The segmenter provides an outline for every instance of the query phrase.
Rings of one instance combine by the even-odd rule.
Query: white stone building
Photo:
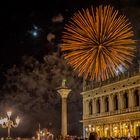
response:
[[[102,85],[95,86],[94,83],[88,85],[84,85],[83,91],[81,94],[83,97],[83,119],[82,121],[83,125],[83,129],[86,135],[88,135],[90,131],[96,131],[98,135],[98,137],[127,137],[131,135],[132,136],[140,136],[140,69],[139,67],[138,71],[133,74],[128,73],[128,74],[123,76],[119,78],[115,81],[106,81],[106,83],[102,83]]]

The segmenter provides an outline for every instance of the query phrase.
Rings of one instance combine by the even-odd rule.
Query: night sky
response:
[[[139,14],[133,9],[137,9],[140,7],[139,0],[84,0],[67,0],[69,1],[61,0],[48,0],[44,2],[36,1],[38,2],[32,1],[28,2],[22,1],[13,1],[15,2],[6,1],[5,2],[0,4],[0,20],[1,18],[0,29],[1,32],[0,37],[1,41],[0,54],[0,62],[3,64],[11,64],[19,62],[22,55],[27,54],[33,55],[31,54],[33,54],[39,57],[40,57],[45,54],[50,50],[52,50],[53,49],[49,48],[47,44],[48,42],[46,37],[49,32],[54,32],[57,34],[55,42],[56,44],[60,42],[61,32],[62,32],[64,23],[68,20],[73,13],[79,9],[84,8],[86,8],[92,5],[95,7],[101,4],[105,4],[103,5],[109,4],[114,6],[115,8],[123,10],[128,9],[128,7],[131,7],[133,11],[125,11],[124,14],[125,14],[132,17],[129,18],[131,18],[135,17],[135,14]],[[56,24],[52,23],[52,20],[53,16],[56,16],[61,13],[64,18],[64,22],[60,24]],[[35,38],[31,36],[30,31],[34,29],[33,28],[34,25],[41,29],[40,32],[41,32],[39,36]],[[132,22],[136,22],[140,19],[134,19],[136,20]]]
[[[0,111],[4,113],[5,109],[9,106],[13,106],[12,107],[16,113],[21,113],[27,121],[22,122],[21,126],[14,132],[19,132],[13,135],[19,134],[21,136],[30,136],[34,134],[39,122],[44,126],[41,127],[48,127],[58,133],[60,132],[60,122],[57,123],[57,118],[55,118],[50,121],[51,117],[47,120],[48,114],[48,109],[54,109],[54,114],[51,115],[60,115],[60,96],[54,106],[53,102],[55,97],[56,91],[56,87],[61,84],[62,79],[64,74],[68,77],[70,83],[69,85],[73,90],[72,94],[69,100],[69,111],[72,111],[73,113],[69,113],[69,131],[72,135],[76,134],[81,135],[81,131],[80,127],[82,128],[81,124],[77,123],[81,119],[82,113],[82,101],[80,95],[81,90],[82,92],[82,83],[80,78],[77,78],[76,74],[72,74],[71,68],[64,68],[64,62],[62,62],[61,54],[59,50],[59,46],[61,42],[61,37],[64,26],[73,14],[73,13],[82,8],[86,8],[91,6],[95,7],[101,4],[105,5],[109,4],[120,10],[120,12],[127,16],[132,24],[135,35],[135,39],[138,41],[137,46],[139,51],[140,29],[140,0],[55,0],[37,1],[37,2],[30,0],[30,2],[22,1],[5,1],[0,3],[0,45],[0,64],[1,98],[0,96],[1,102]],[[27,72],[27,68],[25,56],[27,57],[34,57],[31,59],[31,63],[38,61],[40,67],[44,67],[44,56],[47,56],[47,64],[51,67],[47,68],[47,77],[51,77],[48,81],[51,79],[53,83],[46,85],[42,85],[40,80],[40,84],[44,90],[40,96],[31,93],[38,93],[37,88],[29,89],[26,84],[23,86],[22,80],[33,80],[31,76],[24,79],[24,76],[29,73]],[[38,99],[35,103],[35,112],[29,112],[34,107],[24,106],[26,103],[24,102],[19,105],[19,102],[24,100],[24,97],[26,102],[32,102],[34,97]],[[14,72],[14,78],[9,77],[13,74],[6,72],[11,70],[15,64],[17,65],[16,74]],[[18,81],[22,83],[20,86],[25,88],[27,90],[22,91],[18,96],[17,94],[21,91],[17,86]],[[46,91],[53,94],[52,101],[48,101],[50,95],[46,96]],[[21,79],[16,79],[21,73],[24,74],[21,81]],[[137,60],[140,58],[139,53],[137,53],[135,60]],[[37,108],[42,105],[42,107],[46,106],[46,110]],[[76,117],[73,124],[71,118]],[[16,82],[16,89],[14,90],[13,86]],[[74,81],[76,81],[77,85],[73,85]],[[61,72],[64,70],[62,69],[69,70],[67,73],[67,71]],[[30,94],[23,94],[28,91]],[[57,72],[51,71],[53,68]],[[6,135],[6,131],[2,131],[5,135]],[[56,52],[57,57],[53,56]],[[75,129],[71,128],[76,125]],[[35,65],[32,69],[36,69]],[[8,75],[9,79],[4,75]],[[55,128],[55,122],[57,126],[55,130]],[[53,73],[54,77],[52,79],[52,74]],[[75,108],[74,113],[72,108]],[[38,72],[43,73],[42,70]],[[11,87],[11,82],[13,84]],[[2,137],[2,132],[0,134]],[[31,70],[30,74],[32,75]],[[51,62],[49,58],[52,60]],[[47,88],[43,88],[46,86]],[[59,116],[58,120],[60,120]]]

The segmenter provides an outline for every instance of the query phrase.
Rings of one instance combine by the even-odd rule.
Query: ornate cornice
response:
[[[85,119],[80,122],[86,123],[90,122],[91,123],[96,124],[94,125],[99,124],[104,124],[113,123],[124,122],[129,121],[140,120],[140,111],[138,112],[133,113],[129,113],[118,115],[110,116],[106,117],[96,118]]]

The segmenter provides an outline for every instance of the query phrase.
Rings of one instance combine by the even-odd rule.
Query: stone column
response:
[[[138,88],[139,98],[139,107],[140,105],[140,87]]]
[[[105,112],[105,108],[104,97],[100,97],[100,101],[101,113]]]
[[[113,111],[113,95],[110,95],[109,98],[109,112]]]
[[[131,121],[130,122],[130,135],[133,136],[133,125]]]
[[[93,101],[93,114],[96,114],[96,98],[94,98]]]
[[[83,116],[84,118],[86,114],[85,113],[85,109],[86,111],[85,105],[86,101],[84,99],[83,101]]]
[[[140,71],[140,61],[138,61],[139,65],[139,73]]]
[[[112,137],[112,124],[110,124],[109,127],[110,133],[110,137]]]
[[[88,100],[86,100],[85,105],[85,114],[87,117],[88,113]]]
[[[118,93],[119,100],[118,101],[118,109],[123,109],[123,92],[119,92],[121,93]]]
[[[119,129],[120,127],[120,137],[122,137],[122,125],[120,121],[119,125],[120,125]]]
[[[134,106],[133,102],[134,104],[134,97],[132,91],[134,90],[130,89],[129,88],[128,98],[128,102],[129,108],[133,107]]]
[[[62,86],[61,87],[57,89],[57,92],[61,95],[62,101],[62,108],[61,112],[62,110],[61,121],[61,133],[63,137],[64,138],[67,134],[67,99],[69,92],[70,94],[71,89],[67,88],[69,87],[66,87],[65,81],[66,82],[66,80],[64,81],[63,79]]]
[[[105,137],[105,130],[104,123],[102,127],[103,131],[101,132],[103,132],[102,137]]]

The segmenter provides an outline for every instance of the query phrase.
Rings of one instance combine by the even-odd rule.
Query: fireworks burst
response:
[[[119,74],[116,70],[121,64],[124,68],[128,69],[129,64],[131,63],[134,56],[136,49],[136,45],[135,47],[136,42],[132,38],[134,35],[130,24],[124,15],[119,15],[118,10],[114,10],[112,6],[104,6],[106,7],[99,6],[99,8],[96,8],[96,13],[94,13],[93,8],[80,11],[76,12],[70,22],[65,26],[65,30],[63,33],[62,39],[63,43],[61,47],[61,51],[64,52],[64,57],[67,61],[74,69],[74,70],[78,71],[80,77],[83,73],[85,79],[89,78],[92,80],[103,81],[111,77],[117,76]],[[120,68],[119,71],[123,72]]]

